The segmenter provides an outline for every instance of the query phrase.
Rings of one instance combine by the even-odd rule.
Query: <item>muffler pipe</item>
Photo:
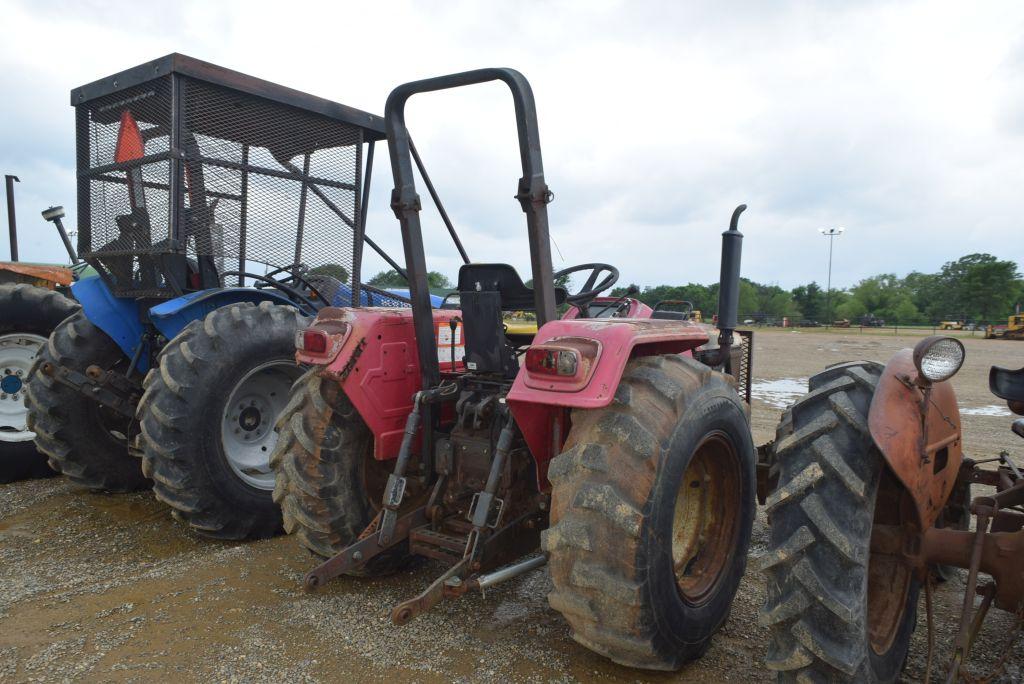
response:
[[[42,212],[42,216],[44,220],[53,222],[63,242],[72,264],[77,265],[81,262],[71,242],[68,234],[62,223],[65,213],[62,206],[52,206]]]
[[[717,359],[712,365],[721,366],[728,361],[733,341],[733,333],[737,326],[740,271],[743,235],[738,229],[738,221],[741,213],[746,210],[747,205],[741,203],[734,211],[731,218],[729,229],[722,233],[722,244],[718,306],[719,349]]]
[[[9,174],[5,176],[5,185],[9,232],[10,256],[12,262],[19,262],[16,220],[14,189],[13,182],[21,182],[17,176]]]

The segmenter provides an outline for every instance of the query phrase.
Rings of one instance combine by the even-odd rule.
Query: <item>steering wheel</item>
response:
[[[601,292],[611,288],[617,281],[620,275],[616,267],[604,263],[589,263],[563,269],[553,274],[554,279],[556,279],[579,272],[590,271],[588,278],[580,291],[567,297],[566,301],[570,304],[577,305],[588,302],[596,298]],[[601,281],[597,282],[602,273],[608,273]]]
[[[294,288],[285,283],[291,279],[275,280],[269,274],[261,275],[240,271],[225,271],[219,274],[222,279],[228,276],[240,276],[257,281],[255,288],[260,289],[267,287],[276,289],[282,292],[306,315],[315,315],[320,307],[310,299]],[[326,304],[327,300],[311,285],[299,278],[297,280],[307,285],[309,289],[313,292]]]

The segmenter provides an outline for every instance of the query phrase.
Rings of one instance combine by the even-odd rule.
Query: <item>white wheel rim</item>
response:
[[[221,437],[224,454],[231,469],[246,484],[263,491],[273,491],[275,476],[268,462],[278,437],[275,425],[278,416],[287,403],[290,387],[302,371],[293,362],[284,360],[265,363],[251,370],[234,386],[222,415]]]
[[[25,398],[25,390],[29,371],[40,350],[47,341],[45,337],[28,333],[15,333],[0,336],[0,442],[25,442],[34,440],[36,434],[27,429],[28,410]]]

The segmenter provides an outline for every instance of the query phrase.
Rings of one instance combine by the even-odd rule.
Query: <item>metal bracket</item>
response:
[[[535,191],[531,190],[531,179],[523,177],[519,179],[518,191],[515,197],[520,203],[524,212],[528,212],[532,205],[539,204],[545,205],[551,203],[554,199],[554,194],[545,183]]]
[[[486,491],[474,493],[466,518],[477,528],[487,527],[494,529],[499,525],[505,506],[504,500]],[[490,509],[497,503],[497,510],[492,519]]]
[[[402,194],[399,188],[394,188],[392,192],[391,202],[390,206],[399,220],[408,212],[419,212],[422,208],[421,201],[419,195],[414,193],[411,199],[402,200]]]
[[[118,373],[107,371],[95,365],[90,366],[84,375],[72,369],[46,362],[39,370],[45,375],[130,419],[134,419],[136,406],[141,395],[141,386]]]
[[[389,508],[399,506],[403,498],[406,487],[407,478],[394,475],[393,473],[389,475],[384,497],[384,505]]]
[[[330,579],[349,572],[352,568],[363,565],[376,556],[406,539],[411,529],[428,523],[425,507],[420,507],[399,519],[394,528],[394,534],[389,544],[381,543],[379,535],[370,530],[368,535],[365,531],[359,540],[306,574],[304,582],[307,589],[315,589]],[[369,527],[374,528],[376,520]]]

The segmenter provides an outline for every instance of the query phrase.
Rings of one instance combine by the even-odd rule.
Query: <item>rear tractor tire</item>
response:
[[[97,491],[128,492],[146,487],[148,483],[136,458],[129,451],[129,441],[136,431],[133,420],[104,406],[42,372],[42,366],[65,367],[84,375],[90,365],[124,373],[131,362],[111,338],[88,320],[80,309],[58,325],[39,354],[30,374],[27,397],[29,409],[28,428],[36,433],[36,446],[49,457],[49,465],[76,483]]]
[[[337,383],[322,379],[311,370],[295,383],[288,406],[279,419],[280,438],[270,461],[277,476],[273,499],[281,506],[286,533],[296,535],[300,544],[316,555],[327,558],[332,557],[353,543],[376,516],[393,461],[374,460],[372,433]],[[385,575],[396,571],[411,561],[407,541],[373,558],[352,574],[367,576]]]
[[[47,465],[47,457],[38,450],[34,443],[35,434],[28,428],[27,386],[30,369],[41,349],[46,346],[48,337],[62,321],[81,308],[75,301],[57,292],[25,283],[5,283],[0,286],[0,484],[26,478],[51,476],[57,473]]]
[[[563,453],[552,460],[548,474],[553,487],[551,525],[541,536],[555,590],[549,594],[549,604],[569,621],[575,641],[625,666],[672,671],[701,656],[725,621],[744,570],[755,509],[755,454],[746,411],[730,378],[686,357],[652,355],[629,362],[612,403],[604,409],[575,411]]]
[[[294,307],[266,303],[235,303],[215,310],[202,319],[191,322],[160,353],[159,364],[148,373],[137,414],[142,430],[143,472],[152,479],[155,496],[174,510],[174,514],[203,536],[233,540],[268,537],[281,530],[281,514],[272,499],[274,476],[268,461],[278,439],[274,423],[287,402],[289,387],[302,372],[295,361],[294,333],[309,323]]]
[[[905,662],[915,624],[918,587],[911,571],[888,556],[870,557],[870,542],[873,524],[901,525],[900,512],[912,510],[901,497],[905,496],[871,438],[867,421],[868,409],[883,366],[874,363],[858,362],[836,365],[810,379],[808,392],[791,407],[791,421],[780,424],[775,445],[780,472],[778,485],[766,500],[770,531],[769,550],[758,562],[767,579],[767,600],[759,619],[772,633],[765,665],[778,673],[779,681],[895,682]]]

